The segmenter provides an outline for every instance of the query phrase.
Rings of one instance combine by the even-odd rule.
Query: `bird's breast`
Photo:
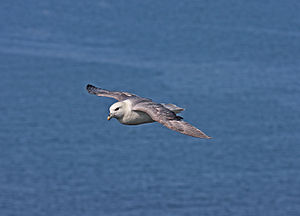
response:
[[[120,123],[128,125],[136,125],[141,124],[154,122],[152,118],[146,113],[138,111],[132,111],[126,115],[121,119],[119,119]]]

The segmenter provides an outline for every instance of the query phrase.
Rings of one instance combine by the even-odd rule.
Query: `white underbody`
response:
[[[122,117],[124,118],[118,119],[120,123],[127,125],[136,125],[141,124],[154,122],[151,117],[147,114],[143,112],[137,111],[132,111],[128,113]]]

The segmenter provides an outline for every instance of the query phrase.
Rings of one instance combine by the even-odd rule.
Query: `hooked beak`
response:
[[[110,113],[107,118],[107,120],[109,120],[113,117],[112,116]]]

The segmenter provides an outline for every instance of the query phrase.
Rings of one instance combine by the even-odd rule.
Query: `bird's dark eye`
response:
[[[115,111],[119,110],[119,107],[115,109]]]

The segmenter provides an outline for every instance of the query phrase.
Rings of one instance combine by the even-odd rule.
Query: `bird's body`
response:
[[[131,111],[132,109],[132,104],[131,100],[127,99],[128,100],[123,101],[123,106],[126,107],[126,111],[122,117],[118,118],[119,122],[126,125],[135,125],[154,122],[154,121],[147,113],[139,111]]]
[[[87,89],[89,93],[94,94],[98,96],[110,97],[114,98],[119,101],[115,103],[110,107],[110,113],[107,119],[115,118],[121,123],[127,125],[135,125],[147,123],[151,123],[156,121],[171,129],[190,136],[202,138],[211,138],[198,129],[186,122],[182,120],[183,118],[175,114],[185,110],[173,104],[161,104],[153,102],[152,100],[147,98],[143,98],[133,94],[125,92],[118,92],[105,90],[91,85],[87,85]]]

